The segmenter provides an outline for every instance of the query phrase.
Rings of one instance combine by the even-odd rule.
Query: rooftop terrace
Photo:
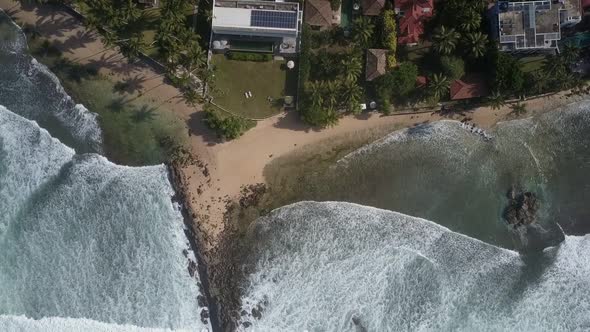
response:
[[[578,23],[581,19],[581,7],[580,0],[541,0],[543,1],[498,2],[498,17],[500,42],[504,47],[510,49],[532,49],[553,48],[557,47],[557,42],[561,37],[561,28],[568,25]]]

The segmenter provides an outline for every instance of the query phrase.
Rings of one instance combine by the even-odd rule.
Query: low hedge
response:
[[[227,57],[232,60],[248,61],[261,62],[271,61],[273,58],[272,54],[264,53],[239,52],[228,52]]]

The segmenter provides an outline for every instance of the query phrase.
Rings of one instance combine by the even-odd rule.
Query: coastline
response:
[[[175,193],[171,201],[179,205],[185,227],[184,233],[188,240],[192,251],[196,260],[196,269],[193,261],[188,257],[188,253],[184,253],[188,261],[188,271],[192,278],[194,273],[198,273],[200,282],[198,286],[201,293],[205,298],[204,300],[199,297],[199,305],[205,307],[201,314],[201,319],[205,324],[208,320],[212,328],[212,332],[221,331],[220,325],[218,320],[219,314],[217,301],[211,296],[209,283],[207,258],[203,256],[203,249],[199,244],[201,243],[200,238],[201,233],[196,226],[196,222],[195,215],[186,200],[186,185],[181,171],[177,165],[169,163],[165,165],[167,172],[169,181]],[[205,311],[208,314],[204,315]]]
[[[235,141],[221,142],[202,123],[202,109],[188,106],[181,100],[175,98],[179,93],[177,89],[167,84],[151,67],[140,64],[128,64],[116,50],[105,47],[99,39],[90,42],[80,43],[79,47],[65,50],[64,57],[82,64],[90,64],[93,57],[100,58],[100,72],[114,81],[139,76],[146,79],[142,95],[153,100],[155,104],[167,106],[164,112],[170,112],[185,121],[189,142],[194,154],[198,155],[202,163],[183,167],[179,165],[167,165],[170,181],[176,193],[174,200],[180,204],[187,229],[186,233],[196,257],[203,290],[208,302],[211,322],[214,331],[222,329],[233,321],[231,316],[238,314],[235,310],[239,304],[239,290],[240,272],[233,263],[239,263],[240,245],[231,241],[239,236],[239,230],[235,230],[227,213],[240,212],[228,208],[229,204],[239,200],[244,188],[260,183],[272,186],[267,169],[272,163],[291,158],[300,159],[302,164],[312,156],[324,155],[335,149],[333,145],[342,143],[350,149],[364,142],[381,138],[391,131],[444,119],[462,120],[468,117],[481,128],[490,129],[500,121],[516,119],[507,105],[499,110],[482,107],[459,114],[442,115],[437,113],[397,114],[383,116],[373,113],[344,117],[337,126],[317,131],[304,125],[295,112],[286,113],[258,122],[257,126]],[[13,10],[8,14],[30,24],[61,18],[67,21],[70,14],[48,6],[34,6],[29,11],[9,0],[0,0],[0,8]],[[74,23],[70,21],[62,24],[78,24],[71,33],[61,29],[58,22],[42,26],[41,33],[51,40],[65,43],[74,33],[88,33],[77,19]],[[554,109],[569,102],[561,101],[566,92],[525,102],[530,111],[525,117]]]

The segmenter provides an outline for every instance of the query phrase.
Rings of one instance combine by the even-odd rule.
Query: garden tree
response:
[[[464,10],[460,11],[459,17],[458,21],[460,22],[459,27],[463,32],[470,32],[474,31],[479,30],[481,23],[482,18],[480,14],[475,7],[468,7]]]
[[[435,98],[439,100],[447,95],[449,89],[450,83],[449,79],[441,73],[434,73],[430,78],[428,82],[428,88],[431,95]]]
[[[579,46],[576,45],[572,43],[568,43],[563,47],[562,48],[561,53],[560,55],[566,65],[570,66],[576,62],[578,59],[579,61],[580,50]]]
[[[490,107],[494,110],[497,110],[505,106],[505,97],[498,91],[494,91],[491,95],[487,97],[487,102]]]
[[[350,54],[350,55],[342,59],[341,63],[343,72],[343,76],[345,81],[356,82],[361,74],[363,69],[361,57],[359,54]]]
[[[494,89],[507,96],[517,96],[523,92],[524,80],[524,74],[521,69],[518,60],[512,56],[503,52],[496,52],[494,54],[491,65],[492,65],[493,83],[492,85]]]
[[[191,88],[187,88],[182,91],[183,98],[187,104],[193,107],[197,107],[195,106],[201,101],[201,97],[197,90]]]
[[[313,78],[317,80],[327,80],[344,73],[342,66],[342,64],[346,59],[340,55],[327,52],[326,50],[320,50],[315,56],[311,56],[311,60],[313,64],[313,68],[315,69],[312,74]]]
[[[543,62],[542,66],[542,70],[548,77],[553,78],[557,78],[565,76],[567,72],[567,67],[563,57],[556,55],[548,55]]]
[[[534,95],[546,93],[548,90],[550,80],[544,72],[538,69],[537,71],[526,73],[523,88],[525,94],[530,95]]]
[[[409,62],[403,63],[390,73],[386,76],[389,76],[391,80],[393,91],[393,95],[405,101],[409,96],[411,92],[415,89],[418,72],[417,66]]]
[[[440,56],[440,63],[442,71],[450,80],[454,80],[459,79],[465,74],[465,63],[461,58],[453,56]]]
[[[137,58],[141,53],[141,52],[146,46],[141,34],[137,34],[132,37],[128,39],[123,43],[121,45],[120,50],[123,55],[130,60]]]
[[[347,80],[341,84],[341,92],[342,100],[344,100],[344,104],[348,112],[355,114],[359,114],[362,110],[360,105],[362,98],[362,89],[355,81]]]
[[[478,58],[482,57],[485,53],[487,45],[487,35],[480,32],[470,32],[465,36],[468,49],[469,49],[469,54],[474,58]]]
[[[360,16],[353,21],[352,32],[353,39],[357,46],[361,48],[367,48],[369,45],[372,37],[374,33],[374,29],[375,27],[371,19],[367,16]]]
[[[342,0],[330,0],[330,5],[332,10],[335,11],[339,10],[341,6]]]
[[[383,26],[382,39],[383,46],[390,52],[387,56],[387,66],[391,69],[397,66],[397,62],[396,58],[397,46],[397,35],[396,16],[395,11],[388,9],[383,11],[382,16]]]
[[[374,83],[377,100],[380,105],[384,105],[388,107],[382,107],[382,111],[388,115],[389,110],[389,105],[394,98],[398,102],[405,102],[410,96],[415,89],[416,80],[418,73],[417,67],[413,64],[408,62],[405,62],[390,72],[377,78]]]
[[[231,140],[231,139],[235,139],[242,135],[246,131],[247,127],[247,120],[241,117],[232,115],[221,116],[218,111],[213,110],[211,107],[206,107],[205,110],[206,115],[204,121],[208,127],[216,131],[220,137]]]
[[[470,17],[475,21],[466,26],[471,29],[477,19],[471,12],[478,13],[482,13],[485,9],[488,3],[488,0],[446,0],[437,2],[436,18],[438,25],[443,25],[449,27],[462,29],[460,30],[465,31],[461,26],[465,21],[466,18]],[[481,23],[481,16],[479,20]],[[473,31],[472,29],[467,31]],[[463,15],[459,14],[463,13]]]
[[[435,31],[432,37],[434,49],[441,54],[448,54],[452,53],[455,49],[457,45],[460,35],[454,28],[447,28],[444,26],[439,26]]]
[[[314,81],[312,82],[306,82],[305,85],[302,107],[300,108],[302,115],[302,119],[309,124],[320,127],[325,127],[335,125],[338,120],[338,116],[336,106],[339,97],[337,94],[338,86],[336,82],[320,81]]]
[[[510,107],[512,111],[511,113],[515,115],[521,115],[527,112],[526,105],[519,102],[515,104]]]

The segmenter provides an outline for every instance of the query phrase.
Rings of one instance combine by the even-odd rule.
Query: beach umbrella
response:
[[[287,62],[287,66],[289,69],[293,69],[295,65],[294,61],[290,60]]]

